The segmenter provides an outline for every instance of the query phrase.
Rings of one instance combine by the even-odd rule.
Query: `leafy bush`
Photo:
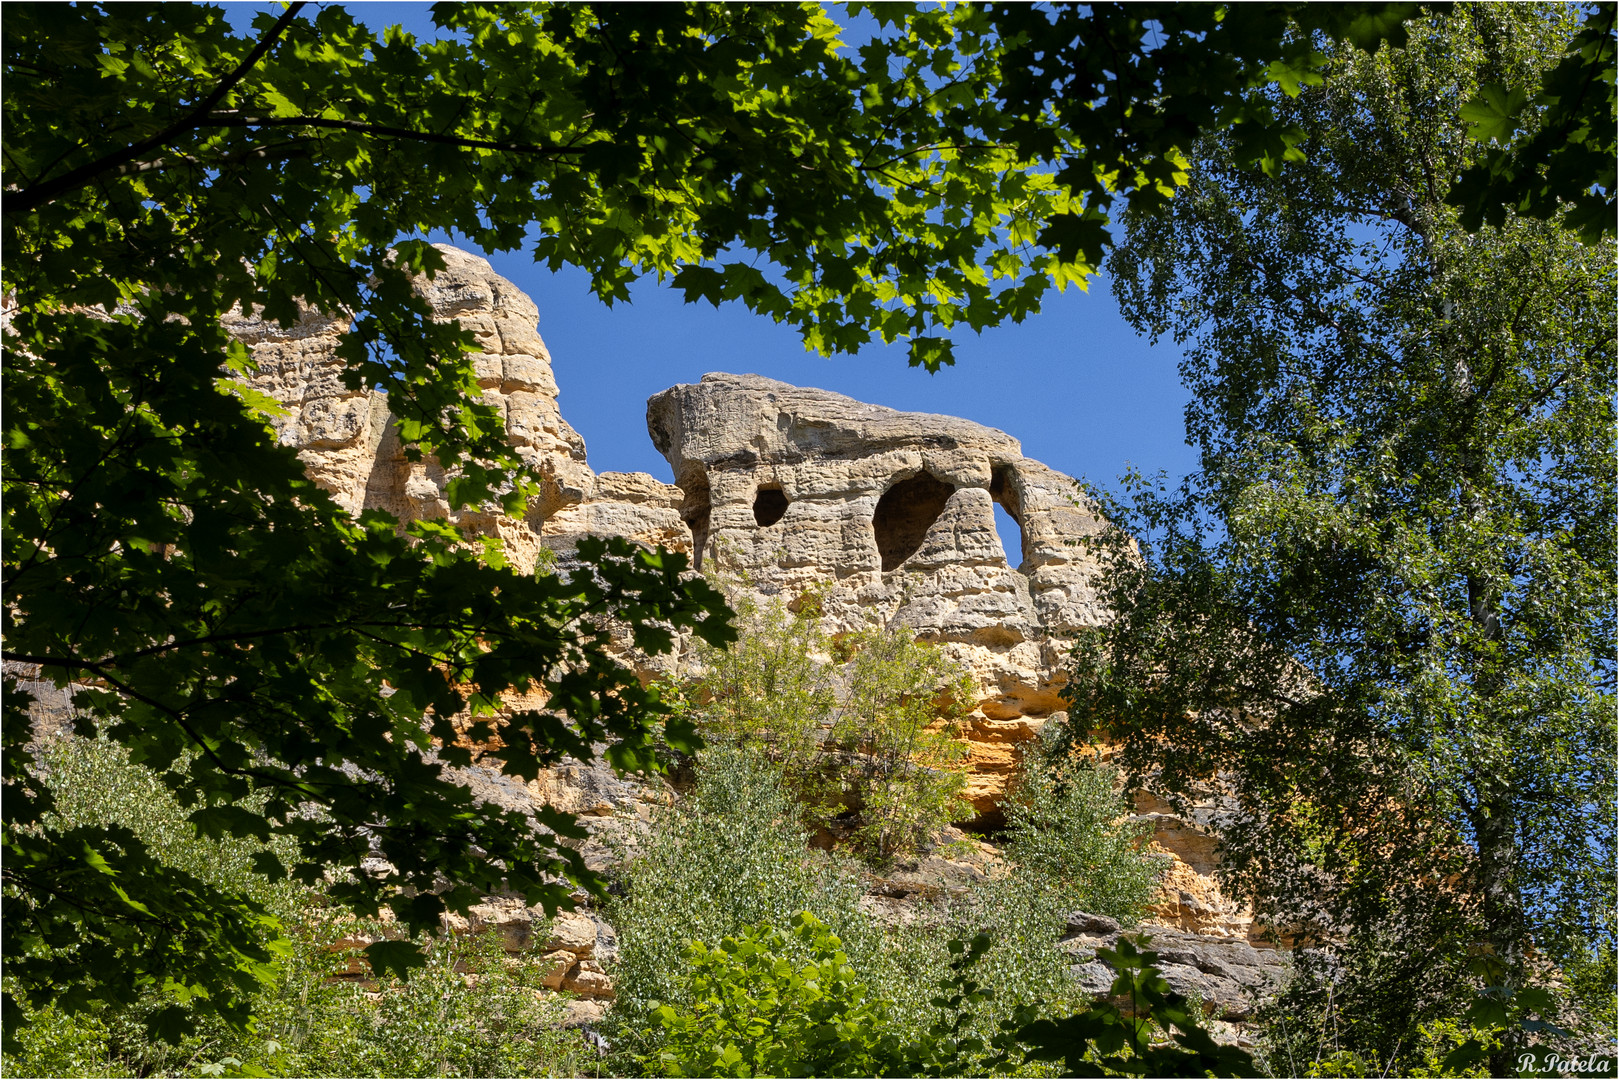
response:
[[[257,1037],[237,1043],[229,1053],[246,1067],[286,1076],[438,1076],[445,1077],[573,1075],[595,1056],[579,1032],[561,1028],[563,999],[541,992],[541,980],[550,968],[536,955],[508,957],[495,934],[424,939],[427,963],[404,981],[392,976],[360,982],[333,978],[347,970],[350,953],[330,949],[330,943],[361,928],[344,916],[312,911],[310,921],[300,927],[294,956],[282,966],[282,982],[259,1002]]]
[[[1035,1006],[1022,1006],[987,1040],[972,1033],[996,992],[982,983],[977,966],[991,946],[987,935],[947,943],[953,962],[931,1001],[937,1019],[919,1038],[904,1039],[891,1020],[889,1000],[874,994],[852,966],[837,937],[806,911],[793,919],[790,936],[764,924],[749,927],[712,949],[699,941],[689,945],[688,1005],[654,1007],[652,1018],[666,1034],[660,1052],[641,1060],[661,1076],[954,1076],[1046,1072],[1057,1062],[1067,1076],[1190,1076],[1251,1077],[1261,1075],[1247,1052],[1213,1042],[1188,999],[1171,991],[1156,966],[1158,956],[1127,939],[1097,955],[1117,971],[1109,1000],[1067,1016],[1045,1018]],[[791,939],[808,959],[789,959],[787,945]]]
[[[699,757],[696,788],[677,806],[661,816],[625,869],[625,894],[608,912],[619,935],[619,958],[613,970],[616,998],[608,1029],[618,1067],[633,1068],[637,1060],[656,1056],[665,1033],[651,1015],[660,1005],[686,1009],[693,1004],[687,946],[691,941],[718,942],[744,934],[749,926],[787,927],[798,913],[810,911],[832,932],[872,993],[889,1001],[888,1021],[899,1039],[916,1040],[936,1021],[935,986],[951,972],[947,940],[985,918],[1006,929],[984,967],[996,979],[1038,995],[1073,992],[1066,961],[1055,947],[1058,927],[1048,917],[1024,927],[1019,912],[976,903],[970,896],[953,903],[920,906],[913,922],[883,927],[858,907],[866,887],[858,867],[808,847],[809,836],[781,770],[757,750],[716,745]],[[780,945],[789,961],[802,964],[811,958],[803,943],[788,935]],[[1004,1010],[982,1017],[989,1031],[1017,999],[1010,993]]]
[[[818,807],[823,794],[818,783],[826,763],[825,732],[830,729],[837,703],[832,684],[832,669],[822,658],[827,656],[830,644],[821,630],[813,603],[791,613],[780,600],[761,602],[747,591],[727,597],[736,612],[737,641],[724,650],[698,643],[695,657],[702,671],[685,690],[693,715],[706,739],[761,751],[780,767],[804,800]]]
[[[939,955],[939,939],[982,932],[989,944],[971,959],[974,980],[997,990],[993,1002],[976,1010],[962,1028],[963,1037],[989,1043],[1015,1015],[1059,1016],[1084,1005],[1086,998],[1069,975],[1072,958],[1058,946],[1069,914],[1077,910],[1108,915],[1128,924],[1139,920],[1155,893],[1161,860],[1140,850],[1142,828],[1129,820],[1112,771],[1055,750],[1060,731],[1028,749],[1019,778],[1003,804],[1008,823],[1002,837],[1011,872],[975,888],[951,906],[947,932],[932,931],[933,966],[926,987],[949,977],[949,958]],[[906,1014],[917,1020],[914,1005]]]
[[[647,1016],[657,1004],[686,1002],[684,945],[691,940],[717,942],[740,933],[748,924],[786,925],[800,910],[813,910],[846,940],[865,941],[873,934],[855,907],[862,890],[859,881],[845,866],[807,851],[808,836],[780,769],[754,749],[716,744],[699,757],[697,785],[680,806],[663,815],[626,868],[626,894],[608,912],[619,933],[621,951],[616,965],[612,1039],[627,1055],[648,1054],[656,1038]]]
[[[851,655],[831,739],[845,754],[839,773],[844,799],[858,814],[852,838],[857,849],[880,864],[902,853],[925,850],[943,827],[962,817],[967,808],[960,797],[965,785],[964,761],[968,749],[958,736],[957,724],[972,711],[976,695],[969,675],[934,646],[916,641],[908,627],[864,631],[840,643]]]
[[[218,898],[223,912],[253,911],[256,917],[231,924],[242,954],[266,961],[289,950],[281,924],[298,907],[303,889],[287,881],[272,882],[258,871],[258,862],[278,848],[260,839],[202,835],[152,769],[130,762],[127,749],[108,741],[62,734],[40,740],[37,771],[50,779],[53,801],[40,824],[68,837],[81,830],[102,830],[126,852],[125,866],[144,866],[140,888],[111,876],[88,853],[83,866],[63,868],[63,873],[102,876],[132,896],[125,902],[155,925],[166,926],[171,950],[196,949],[194,918],[185,917],[182,905],[165,905],[165,893]],[[226,1036],[227,1026],[196,985],[147,978],[94,984],[81,979],[63,979],[79,996],[66,1007],[37,1008],[8,1002],[8,1025],[17,1024],[18,1046],[6,1059],[7,1073],[24,1075],[139,1074],[187,1069],[199,1047]],[[88,969],[129,974],[116,959],[118,949],[129,942],[115,933],[78,939],[38,934],[19,917],[7,928],[12,941],[23,945],[24,955],[7,958],[13,967],[26,963],[35,971]],[[276,975],[270,963],[254,962],[238,971],[237,989],[252,995],[273,984]],[[93,1005],[85,1000],[96,986],[101,1000]],[[165,1032],[163,1041],[151,1038],[149,1027]],[[101,929],[115,931],[124,924],[111,922]]]
[[[400,1075],[519,1076],[571,1073],[594,1056],[579,1034],[559,1028],[561,1000],[537,995],[546,968],[536,956],[508,958],[494,937],[423,940],[428,963],[407,981],[382,977],[364,985],[336,977],[347,971],[348,959],[329,945],[360,930],[379,930],[327,912],[299,885],[271,883],[255,872],[255,857],[271,847],[255,840],[200,837],[168,790],[121,748],[108,742],[65,736],[45,741],[40,758],[56,789],[55,822],[62,830],[85,825],[114,825],[128,831],[160,864],[212,888],[246,897],[272,915],[287,935],[279,960],[248,1005],[258,1020],[250,1034],[234,1029],[216,1017],[195,1015],[195,1030],[163,1041],[150,1038],[147,1020],[162,1009],[186,1009],[183,988],[148,988],[132,1000],[73,1014],[53,1008],[28,1010],[18,1032],[18,1049],[4,1060],[6,1076],[216,1075],[243,1071],[300,1076]],[[62,964],[79,962],[71,945],[53,958]]]
[[[906,627],[864,631],[830,640],[819,627],[820,610],[812,595],[793,613],[779,599],[761,603],[744,593],[732,600],[738,611],[739,641],[727,650],[699,645],[697,657],[703,672],[685,689],[689,710],[707,739],[757,749],[781,769],[811,826],[837,825],[856,850],[877,863],[926,848],[941,829],[963,815],[964,748],[955,726],[971,710],[974,697],[970,678],[934,646],[918,642]]]
[[[290,857],[291,849],[286,843],[223,835],[199,836],[197,827],[186,819],[194,810],[182,807],[149,767],[129,761],[127,749],[113,742],[63,734],[42,740],[40,755],[42,771],[51,777],[54,811],[46,820],[62,830],[89,825],[120,825],[132,831],[159,863],[190,874],[211,887],[247,896],[280,918],[292,914],[306,890],[290,881],[274,882],[256,869],[261,854],[283,848]]]
[[[1077,910],[1106,915],[1130,925],[1140,918],[1153,898],[1164,860],[1142,852],[1149,835],[1146,827],[1126,820],[1128,809],[1119,791],[1115,770],[1078,758],[1060,747],[1061,732],[1054,732],[1026,750],[1019,778],[1003,804],[1007,825],[1003,838],[1008,856],[1018,867],[1011,880],[1060,901],[1065,913]]]
[[[887,1020],[887,1002],[874,996],[854,972],[837,936],[807,911],[792,918],[788,936],[765,923],[749,926],[712,949],[695,940],[686,949],[688,1007],[659,1004],[650,1014],[665,1034],[660,1051],[643,1062],[661,1076],[841,1076],[878,1074],[898,1056],[899,1044]],[[790,958],[788,940],[796,941],[799,960]]]
[[[253,1000],[257,1023],[247,1034],[212,1020],[173,1044],[148,1039],[143,1016],[155,1003],[74,1016],[44,1009],[20,1030],[20,1052],[6,1059],[6,1074],[27,1076],[250,1075],[295,1076],[570,1076],[594,1065],[595,1053],[579,1032],[561,1028],[562,998],[540,994],[540,980],[549,968],[536,956],[508,958],[494,935],[424,940],[426,966],[414,970],[408,982],[390,976],[360,982],[346,977],[350,953],[331,949],[331,942],[363,928],[347,918],[329,918],[312,909],[312,920],[293,930],[294,947],[278,968],[278,980]]]
[[[976,979],[1000,993],[971,1010],[951,1038],[985,1045],[1021,1007],[1049,1015],[1080,1006],[1086,998],[1068,974],[1071,959],[1057,947],[1066,916],[1079,903],[1131,920],[1150,894],[1154,863],[1132,846],[1138,830],[1125,822],[1109,777],[1075,766],[1062,789],[1050,777],[1028,781],[1047,795],[1028,801],[1038,812],[1013,809],[1014,844],[1030,854],[1009,876],[940,902],[915,904],[909,922],[882,926],[857,907],[865,887],[855,868],[807,848],[808,835],[781,770],[760,751],[716,745],[699,758],[696,788],[680,806],[664,815],[626,869],[627,894],[609,913],[621,936],[611,1037],[625,1055],[622,1064],[656,1059],[668,1029],[653,1018],[655,1008],[695,1008],[687,943],[745,937],[749,926],[785,927],[802,911],[812,912],[840,939],[841,947],[872,997],[884,999],[887,1032],[907,1045],[921,1045],[939,1022],[936,987],[953,976],[949,940],[984,932],[986,947],[974,959]],[[809,963],[812,954],[799,939],[786,935],[777,947],[793,965]],[[1047,830],[1064,830],[1086,855],[1065,861]],[[1128,875],[1138,886],[1111,892],[1086,874]]]
[[[101,1017],[90,1013],[64,1014],[50,1007],[30,1013],[18,1029],[18,1045],[16,1051],[6,1055],[0,1065],[0,1071],[6,1076],[48,1077],[132,1077],[137,1075],[130,1065],[113,1057],[110,1047],[110,1034]]]

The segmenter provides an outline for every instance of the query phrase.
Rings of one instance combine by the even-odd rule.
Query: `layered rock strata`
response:
[[[1074,955],[1073,975],[1086,991],[1099,996],[1107,994],[1117,973],[1095,955],[1098,948],[1116,948],[1121,937],[1146,938],[1145,948],[1157,953],[1160,972],[1173,991],[1202,1002],[1206,1015],[1217,1020],[1237,1023],[1251,1020],[1257,1008],[1271,998],[1292,972],[1287,955],[1270,948],[1258,948],[1243,940],[1217,938],[1150,924],[1126,931],[1115,919],[1077,911],[1069,916],[1062,940],[1063,947]]]
[[[790,602],[814,591],[832,634],[877,624],[909,626],[921,639],[934,642],[975,675],[983,694],[970,724],[972,778],[967,795],[980,813],[991,813],[1016,767],[1016,745],[1030,738],[1062,704],[1063,660],[1073,631],[1101,622],[1094,561],[1079,541],[1099,531],[1101,521],[1078,501],[1074,481],[1023,455],[1018,441],[1001,431],[953,417],[903,412],[752,375],[708,374],[698,384],[677,386],[650,399],[647,415],[652,441],[668,460],[683,496],[681,511],[701,565]],[[1021,550],[1004,552],[994,518],[998,503],[1021,528]]]

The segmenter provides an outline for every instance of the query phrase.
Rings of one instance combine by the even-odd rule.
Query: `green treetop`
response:
[[[1275,105],[1306,132],[1306,158],[1268,177],[1239,167],[1240,149],[1221,136],[1198,145],[1191,184],[1162,216],[1132,216],[1111,264],[1126,314],[1141,328],[1185,343],[1189,437],[1201,452],[1201,471],[1175,492],[1145,485],[1109,515],[1143,540],[1144,564],[1123,547],[1107,600],[1120,616],[1082,655],[1073,690],[1078,711],[1122,739],[1138,781],[1190,798],[1217,782],[1238,800],[1222,828],[1227,870],[1274,928],[1335,949],[1333,996],[1346,1046],[1387,1062],[1425,1020],[1456,1013],[1470,953],[1492,953],[1519,984],[1556,959],[1597,1010],[1612,1002],[1614,852],[1614,251],[1524,212],[1469,234],[1448,200],[1454,180],[1484,158],[1460,111],[1484,83],[1532,84],[1558,61],[1578,13],[1556,7],[1470,5],[1411,24],[1408,45],[1372,56],[1339,49],[1322,85]],[[1510,1039],[1494,1065],[1510,1067]]]
[[[1158,202],[1182,183],[1183,134],[1243,122],[1244,155],[1274,170],[1296,135],[1238,100],[1272,81],[1295,91],[1320,64],[1276,6],[1214,27],[1164,10],[1153,25],[1098,8],[1108,33],[1073,43],[1071,17],[972,7],[874,9],[880,29],[851,50],[819,5],[436,5],[443,41],[368,30],[338,6],[295,4],[239,37],[210,5],[18,5],[4,20],[3,244],[5,285],[4,656],[75,690],[80,727],[100,730],[158,769],[203,832],[292,839],[292,863],[266,854],[261,869],[319,883],[359,911],[386,903],[417,929],[497,885],[555,904],[584,869],[558,840],[573,828],[565,815],[546,815],[547,832],[477,801],[440,766],[463,762],[449,719],[469,707],[518,776],[601,743],[618,767],[650,767],[657,736],[682,745],[690,736],[606,649],[608,621],[627,622],[642,650],[666,650],[681,627],[717,644],[730,635],[722,602],[674,556],[597,542],[580,546],[584,568],[567,578],[518,576],[440,527],[342,514],[229,386],[250,358],[218,322],[235,307],[290,325],[304,304],[351,322],[340,352],[350,386],[383,389],[408,455],[434,455],[452,476],[450,502],[519,511],[536,488],[477,389],[468,333],[433,322],[411,283],[440,264],[425,235],[454,230],[490,252],[529,246],[543,263],[587,268],[600,297],[621,300],[635,277],[656,274],[693,299],[732,300],[798,328],[808,346],[826,353],[907,338],[912,362],[932,369],[950,361],[949,332],[1028,317],[1046,292],[1092,274],[1110,192]],[[12,991],[72,1008],[158,989],[196,1009],[229,1011],[269,955],[253,903],[165,873],[134,837],[105,828],[64,832],[51,825],[49,781],[33,767],[24,694],[6,695],[5,964]],[[1301,16],[1308,30],[1370,46],[1400,38],[1399,8],[1373,5]],[[1051,65],[1103,75],[1086,83],[1020,81],[1033,51]],[[1171,76],[1202,54],[1223,89],[1205,101]],[[548,692],[547,710],[495,715],[500,693],[535,685]],[[1146,62],[1168,30],[1175,64]],[[409,947],[379,946],[376,963],[407,961]]]

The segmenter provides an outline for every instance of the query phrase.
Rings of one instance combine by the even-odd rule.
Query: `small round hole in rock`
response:
[[[787,510],[788,502],[783,491],[778,488],[761,488],[757,492],[753,507],[755,519],[758,525],[766,527],[773,525],[780,521]]]

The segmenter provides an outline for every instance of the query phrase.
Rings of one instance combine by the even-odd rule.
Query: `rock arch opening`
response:
[[[928,531],[941,514],[955,487],[925,471],[892,485],[878,501],[873,518],[874,531],[884,573],[896,569],[918,551]]]
[[[1019,569],[1026,560],[1026,540],[1023,527],[1022,500],[1011,467],[1003,465],[993,469],[990,494],[995,506],[995,524],[1002,543],[1003,553],[1010,568]]]
[[[754,519],[761,528],[776,525],[786,513],[789,502],[779,485],[759,486],[756,494],[753,506]]]
[[[693,568],[701,571],[704,553],[710,530],[711,506],[710,492],[705,480],[701,485],[682,486],[686,493],[680,513],[691,532],[693,544]]]

